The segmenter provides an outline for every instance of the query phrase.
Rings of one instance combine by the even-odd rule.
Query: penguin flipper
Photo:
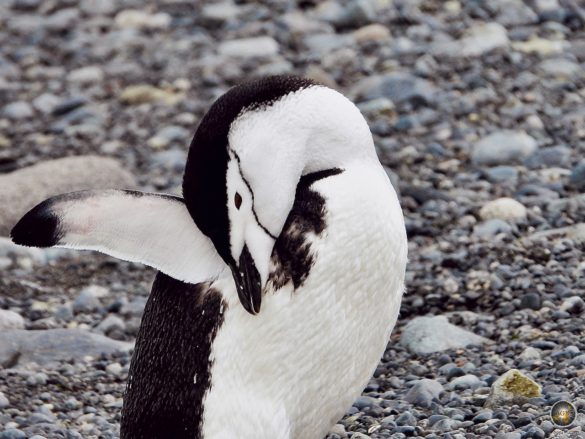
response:
[[[16,244],[33,247],[60,247],[84,250],[95,250],[123,260],[144,263],[178,280],[190,283],[196,283],[215,280],[227,267],[213,246],[212,241],[199,230],[189,214],[182,198],[170,195],[118,190],[93,190],[69,193],[53,197],[39,204],[22,217],[11,231],[11,238]]]

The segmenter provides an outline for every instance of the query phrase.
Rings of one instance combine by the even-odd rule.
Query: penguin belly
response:
[[[355,169],[315,182],[311,187],[325,202],[325,208],[321,210],[326,226],[320,234],[310,233],[305,237],[313,255],[309,272],[302,284],[295,287],[293,279],[279,288],[265,291],[261,313],[254,317],[237,305],[237,295],[230,281],[219,281],[213,284],[223,295],[228,304],[223,323],[219,329],[212,345],[211,387],[205,397],[202,432],[205,439],[236,437],[242,439],[322,439],[333,425],[339,420],[368,383],[384,351],[397,317],[403,290],[407,245],[402,215],[395,193],[387,181],[387,177],[369,169]],[[303,228],[291,225],[284,231],[296,234]]]

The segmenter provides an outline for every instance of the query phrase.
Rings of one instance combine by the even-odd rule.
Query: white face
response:
[[[244,247],[247,246],[264,286],[268,278],[269,272],[270,259],[276,238],[260,220],[260,215],[255,211],[254,196],[249,186],[246,177],[242,175],[242,170],[238,159],[234,151],[229,151],[230,159],[228,165],[227,176],[228,213],[230,228],[230,248],[233,259],[238,263]]]

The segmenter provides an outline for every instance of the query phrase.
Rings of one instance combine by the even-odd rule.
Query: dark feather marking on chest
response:
[[[300,180],[297,186],[294,204],[281,233],[276,242],[272,255],[272,263],[275,267],[268,278],[275,291],[292,281],[294,289],[299,288],[307,278],[315,261],[315,255],[312,250],[308,235],[321,235],[326,227],[325,219],[326,207],[325,199],[317,192],[311,189],[311,185],[318,180],[339,174],[344,170],[337,168],[333,168],[305,175]]]
[[[122,414],[121,439],[200,439],[203,413],[202,399],[211,385],[210,362],[211,345],[223,321],[222,296],[207,284],[185,284],[162,273],[158,273],[145,309],[132,360]]]

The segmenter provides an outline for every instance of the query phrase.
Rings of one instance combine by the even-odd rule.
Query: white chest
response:
[[[246,439],[321,439],[335,422],[340,418],[367,384],[386,346],[389,334],[396,321],[402,294],[406,256],[406,240],[401,211],[394,193],[384,176],[364,170],[354,169],[316,183],[312,186],[326,199],[326,231],[321,235],[312,239],[312,249],[316,254],[315,262],[305,283],[295,291],[290,283],[264,296],[260,315],[249,315],[239,303],[230,279],[218,281],[214,286],[221,290],[229,305],[225,312],[223,324],[214,341],[212,351],[212,385],[204,402],[203,438],[208,439],[237,438]]]

